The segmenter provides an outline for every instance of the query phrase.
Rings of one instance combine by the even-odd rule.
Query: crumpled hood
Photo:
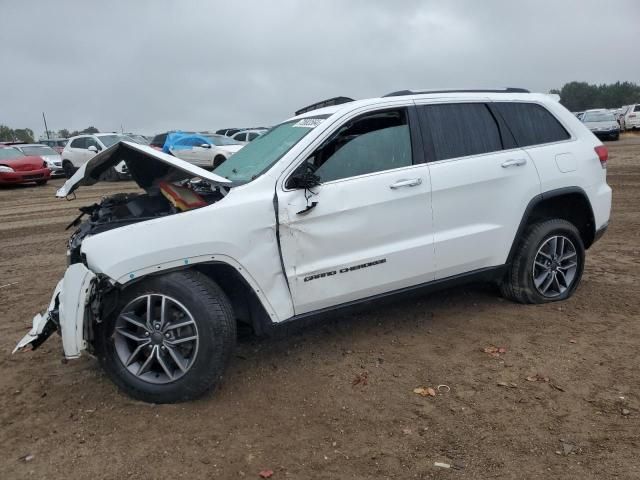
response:
[[[126,141],[121,141],[96,155],[80,167],[76,172],[56,193],[56,197],[66,197],[82,185],[92,185],[100,181],[102,175],[120,162],[124,161],[133,180],[142,188],[147,190],[160,180],[175,181],[188,178],[197,177],[216,185],[231,185],[230,181],[220,176],[173,156],[154,149],[148,146]]]

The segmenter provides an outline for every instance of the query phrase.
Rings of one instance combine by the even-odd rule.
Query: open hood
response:
[[[173,156],[154,149],[148,146],[126,141],[121,141],[100,153],[81,166],[71,178],[57,191],[56,196],[64,198],[73,192],[81,185],[91,185],[97,183],[108,170],[124,161],[133,180],[142,188],[146,190],[161,180],[170,181],[175,181],[188,178],[198,177],[212,184],[219,185],[231,185],[230,181],[218,175]]]

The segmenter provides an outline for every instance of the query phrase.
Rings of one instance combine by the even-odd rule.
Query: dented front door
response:
[[[313,189],[316,193],[307,202],[304,190],[280,191],[278,197],[281,246],[284,266],[290,286],[296,315],[361,299],[434,280],[433,237],[429,171],[426,163],[393,170],[373,173],[326,183]],[[318,202],[315,206],[305,211],[314,202]]]

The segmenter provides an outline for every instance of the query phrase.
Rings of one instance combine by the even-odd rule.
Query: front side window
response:
[[[506,122],[516,141],[520,147],[530,146],[561,141],[569,139],[570,135],[554,116],[545,108],[540,105],[534,103],[512,102],[495,102],[494,105]],[[582,119],[584,122],[584,113]]]
[[[115,135],[101,135],[99,138],[106,148],[108,148],[120,141],[132,141],[132,139],[125,135],[113,134]],[[97,144],[96,147],[100,148]]]
[[[79,137],[81,138],[77,138],[72,141],[70,147],[73,148],[86,149],[88,146],[86,140],[88,139],[85,137]]]
[[[310,168],[319,177],[322,183],[366,174],[409,166],[413,164],[410,133],[406,109],[400,109],[377,112],[363,115],[347,122],[331,137],[320,146],[313,155],[306,160],[306,165],[299,168]]]
[[[421,126],[425,134],[423,139],[430,139],[433,146],[435,160],[441,160],[483,154],[503,150],[499,128],[491,112],[484,103],[452,103],[450,104],[441,104],[427,105],[419,107]]]
[[[270,168],[295,145],[326,119],[328,115],[311,117],[285,122],[271,129],[266,133],[244,147],[219,166],[213,170],[214,173],[228,179],[237,185],[250,182]]]
[[[88,148],[92,146],[96,148],[96,149],[100,151],[102,149],[98,142],[93,138],[92,137],[88,137],[86,140],[86,148]]]

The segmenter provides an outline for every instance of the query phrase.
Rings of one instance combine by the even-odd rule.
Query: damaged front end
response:
[[[78,170],[57,193],[58,197],[67,198],[81,185],[90,185],[100,181],[105,173],[113,166],[124,161],[133,179],[143,189],[144,193],[115,194],[104,198],[98,203],[80,208],[81,213],[67,228],[77,227],[68,242],[68,267],[62,279],[58,282],[46,312],[34,316],[31,330],[19,341],[13,352],[24,349],[30,345],[33,350],[40,345],[55,331],[61,334],[65,358],[78,358],[82,351],[91,347],[94,323],[108,313],[110,303],[105,298],[113,298],[112,290],[116,291],[114,281],[103,275],[92,272],[82,250],[83,239],[117,228],[210,205],[222,199],[228,191],[229,181],[203,169],[148,147],[126,142],[120,142],[97,155]]]

